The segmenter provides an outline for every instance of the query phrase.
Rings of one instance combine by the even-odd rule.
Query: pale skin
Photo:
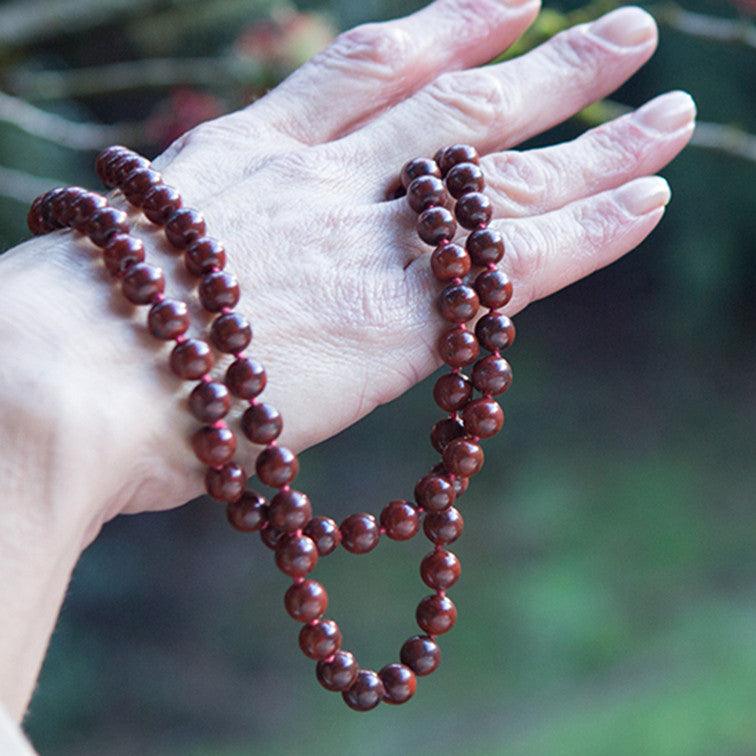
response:
[[[253,355],[267,367],[269,383],[264,396],[285,415],[282,443],[299,451],[326,439],[407,390],[439,366],[433,344],[442,324],[432,305],[437,285],[429,274],[428,248],[415,237],[413,215],[403,200],[385,201],[385,193],[404,161],[456,141],[477,146],[507,250],[502,267],[513,278],[516,293],[506,312],[510,315],[610,263],[636,247],[660,222],[670,195],[666,182],[656,175],[686,144],[694,129],[695,106],[682,91],[662,95],[634,113],[593,130],[572,142],[520,153],[513,148],[615,90],[651,56],[658,40],[652,18],[639,9],[625,7],[589,26],[575,27],[522,57],[492,67],[478,68],[512,43],[538,14],[538,2],[439,0],[410,17],[350,31],[252,106],[192,130],[155,161],[167,181],[206,216],[209,233],[224,242],[244,293],[239,307],[254,325]],[[167,352],[144,332],[144,311],[126,305],[81,239],[62,232],[19,245],[0,258],[0,478],[5,483],[0,528],[0,701],[18,721],[26,711],[73,567],[102,524],[118,514],[176,507],[203,492],[202,473],[186,442],[196,424],[183,405],[188,388],[169,374]],[[208,321],[196,307],[192,283],[155,228],[140,222],[137,232],[145,241],[149,258],[167,271],[168,294],[192,302],[194,334],[206,333]],[[257,450],[240,440],[239,461],[252,471]]]

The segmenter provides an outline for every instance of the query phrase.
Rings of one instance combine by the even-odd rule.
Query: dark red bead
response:
[[[417,232],[421,239],[428,244],[434,246],[438,245],[443,241],[447,241],[452,239],[456,231],[456,223],[452,214],[448,209],[438,206],[423,211],[419,216],[417,222]]]
[[[187,331],[190,324],[190,319],[187,304],[181,301],[170,299],[163,299],[152,306],[148,314],[148,328],[151,334],[157,338],[165,340],[173,340]]]
[[[447,478],[443,476],[431,473],[425,476],[419,480],[415,487],[414,494],[416,502],[425,510],[431,512],[441,511],[449,508],[455,502],[456,494],[452,482]]]
[[[467,229],[475,229],[489,223],[491,219],[493,211],[493,207],[491,202],[487,195],[477,192],[471,192],[461,196],[457,201],[455,208],[455,216],[460,225]]]
[[[402,184],[406,189],[413,180],[419,177],[428,175],[440,178],[441,174],[439,167],[433,160],[421,157],[410,160],[402,167],[400,179]]]
[[[252,329],[248,321],[240,314],[236,312],[230,312],[219,315],[212,324],[210,332],[211,341],[220,352],[237,354],[243,351],[249,344],[252,338]]]
[[[125,178],[120,187],[127,200],[132,204],[138,207],[142,205],[145,195],[151,190],[162,183],[162,176],[156,171],[150,168],[138,168],[133,171]]]
[[[317,621],[303,626],[299,635],[299,645],[304,654],[310,658],[317,660],[325,659],[334,654],[341,648],[342,636],[337,624],[332,620],[326,620]]]
[[[474,286],[479,298],[480,304],[485,307],[493,309],[504,307],[511,300],[513,292],[513,286],[511,281],[508,276],[501,271],[497,270],[488,270],[479,274],[475,280]]]
[[[472,146],[464,144],[455,144],[441,150],[438,156],[437,161],[442,174],[446,176],[451,169],[456,165],[463,163],[468,163],[479,164],[480,158],[477,150]]]
[[[226,255],[224,247],[215,239],[208,237],[200,237],[191,244],[185,251],[185,266],[190,273],[198,277],[216,270],[222,270],[226,263]]]
[[[230,502],[235,501],[243,495],[246,478],[246,474],[240,466],[233,462],[229,462],[220,468],[208,468],[205,478],[207,492],[213,497],[221,501]]]
[[[458,499],[466,492],[469,486],[469,479],[461,477],[455,476],[453,481],[453,485]],[[450,477],[448,471],[443,464],[443,462],[435,465],[431,470],[432,473],[443,476]]]
[[[304,528],[312,516],[312,505],[306,494],[292,489],[286,489],[277,493],[271,500],[268,519],[273,526],[283,531],[291,532]]]
[[[75,205],[80,196],[87,191],[79,187],[67,187],[51,201],[51,216],[63,227],[68,227],[72,222],[75,212]]]
[[[113,145],[101,151],[97,156],[95,162],[96,173],[103,183],[109,186],[109,177],[108,166],[115,160],[123,156],[127,152],[127,148],[120,145]]]
[[[218,312],[225,308],[233,308],[238,304],[240,297],[240,289],[236,277],[225,271],[210,272],[203,276],[199,285],[198,292],[199,298],[203,307],[210,312]]]
[[[504,425],[504,413],[499,404],[493,399],[483,397],[473,400],[467,404],[462,413],[462,419],[466,432],[470,435],[482,438],[489,438],[497,434]]]
[[[143,196],[141,202],[142,213],[152,222],[161,226],[165,225],[173,214],[182,207],[182,199],[178,191],[174,188],[165,184],[160,184],[149,189]]]
[[[434,543],[440,545],[448,544],[453,542],[461,535],[464,525],[464,521],[460,512],[454,506],[440,512],[428,513],[425,517],[423,523],[423,527],[426,537]]]
[[[124,274],[129,267],[144,261],[145,257],[144,247],[141,239],[125,234],[114,234],[103,249],[103,260],[106,268],[111,275],[118,277]]]
[[[243,413],[241,420],[241,427],[246,437],[253,443],[264,445],[276,439],[281,433],[283,426],[283,418],[276,408],[267,403],[261,402],[252,405]]]
[[[406,702],[413,696],[416,691],[416,678],[414,672],[408,667],[403,664],[393,663],[383,667],[378,674],[384,686],[384,702],[391,704],[401,704]]]
[[[380,678],[374,671],[368,670],[360,669],[356,679],[352,686],[346,691],[341,694],[347,705],[354,710],[362,712],[371,710],[377,706],[384,698],[385,692],[384,686]]]
[[[218,381],[201,381],[192,391],[188,400],[190,410],[195,417],[202,422],[210,424],[219,420],[227,414],[231,405],[231,396],[227,387]]]
[[[479,345],[476,336],[465,328],[454,327],[442,334],[438,342],[438,348],[441,359],[451,367],[462,367],[473,363],[479,355]]]
[[[341,542],[341,533],[336,522],[332,519],[327,517],[319,516],[311,519],[304,529],[304,534],[309,536],[316,544],[320,556],[325,556],[331,553],[338,547]]]
[[[446,418],[435,423],[431,431],[431,444],[440,454],[452,440],[465,434],[465,428],[457,419]]]
[[[514,325],[509,317],[497,312],[492,312],[482,317],[477,323],[475,329],[475,334],[481,345],[486,349],[492,352],[500,351],[514,343],[516,332]]]
[[[199,379],[212,369],[214,362],[213,355],[208,344],[202,340],[194,339],[188,339],[174,346],[170,356],[170,365],[173,372],[179,377],[185,379]]]
[[[228,368],[225,377],[225,382],[232,393],[237,397],[249,400],[259,395],[265,387],[267,380],[265,369],[259,362],[247,357],[241,357],[234,360]]]
[[[247,490],[235,501],[228,503],[226,509],[227,518],[232,527],[243,532],[252,532],[260,530],[267,521],[268,506],[267,501],[263,496],[256,492]]]
[[[380,517],[380,525],[384,529],[386,536],[393,540],[404,541],[413,537],[419,531],[420,523],[418,511],[413,504],[405,500],[396,500],[389,503],[382,511]]]
[[[152,165],[149,160],[127,149],[121,156],[109,163],[109,174],[111,181],[111,186],[120,186],[121,184],[130,173],[138,168],[148,168]]]
[[[465,194],[472,192],[481,192],[485,186],[485,182],[482,171],[479,166],[474,163],[466,162],[455,164],[446,175],[446,185],[448,190],[452,197],[458,198]]]
[[[341,650],[335,653],[332,658],[319,661],[316,666],[316,675],[319,682],[326,690],[337,692],[347,691],[354,684],[359,671],[359,667],[352,653]]]
[[[272,550],[276,550],[280,541],[287,536],[287,534],[271,526],[267,526],[260,530],[260,537],[263,544]]]
[[[419,627],[427,633],[434,636],[443,634],[451,630],[457,620],[457,610],[453,602],[447,597],[434,594],[426,597],[419,602],[416,612],[416,617]]]
[[[286,447],[274,446],[262,450],[258,456],[256,463],[256,472],[262,482],[272,487],[280,487],[292,483],[299,470],[299,463],[295,454]]]
[[[430,175],[425,175],[414,179],[407,188],[407,199],[410,206],[415,212],[419,213],[431,207],[443,205],[447,197],[446,189],[443,182],[440,178]]]
[[[453,283],[446,286],[438,296],[438,308],[443,318],[453,323],[461,323],[471,320],[477,312],[479,307],[479,300],[475,289],[465,284],[459,283]]]
[[[443,463],[447,470],[452,474],[467,478],[479,472],[484,462],[484,456],[482,448],[476,443],[468,438],[464,437],[452,440],[443,451]]]
[[[185,249],[197,239],[205,235],[206,227],[204,218],[198,211],[191,208],[180,208],[172,214],[164,227],[166,236],[171,245],[178,249]]]
[[[504,358],[493,355],[489,355],[478,361],[473,368],[472,379],[473,384],[481,393],[495,395],[505,392],[511,385],[513,379],[511,366]]]
[[[485,267],[489,265],[498,263],[503,257],[505,249],[503,238],[499,232],[490,228],[474,230],[467,238],[466,247],[474,266]]]
[[[445,591],[455,584],[461,575],[461,565],[455,554],[442,549],[437,549],[425,556],[420,565],[420,572],[422,580],[432,589],[440,591]]]
[[[434,398],[439,407],[449,412],[456,411],[460,409],[468,402],[472,395],[473,386],[469,379],[463,374],[454,372],[441,375],[434,385],[433,394]]]
[[[437,280],[442,281],[449,281],[455,278],[462,278],[468,274],[471,268],[471,260],[469,255],[465,249],[459,245],[451,242],[438,246],[431,255],[431,266],[433,273]]]
[[[221,466],[232,459],[236,449],[236,438],[233,432],[226,426],[215,427],[211,426],[204,426],[195,432],[192,437],[192,446],[196,456],[204,464],[215,467]]]
[[[122,292],[127,299],[134,304],[139,305],[152,304],[165,290],[165,279],[161,269],[146,263],[136,263],[128,268],[123,276],[121,286]]]
[[[437,643],[429,637],[419,635],[409,638],[403,645],[400,654],[400,660],[419,676],[425,676],[436,670],[440,663],[441,657],[440,649]]]
[[[325,613],[328,603],[327,592],[318,581],[308,579],[291,585],[284,596],[284,603],[287,612],[294,620],[305,623],[318,619]]]
[[[346,518],[340,525],[343,547],[352,553],[359,554],[367,553],[376,547],[380,539],[380,530],[376,519],[372,514],[364,513],[355,513]]]
[[[125,213],[115,208],[108,206],[104,206],[97,210],[90,218],[85,227],[86,234],[93,243],[100,247],[105,247],[112,236],[116,234],[125,234],[129,232],[128,218]]]
[[[94,193],[88,193],[79,198],[75,203],[74,208],[72,225],[79,232],[86,233],[88,225],[96,213],[107,206],[107,201],[105,197]]]
[[[275,558],[278,569],[293,578],[303,577],[313,569],[318,559],[317,549],[312,539],[304,535],[298,536],[292,535],[281,539],[278,544]]]

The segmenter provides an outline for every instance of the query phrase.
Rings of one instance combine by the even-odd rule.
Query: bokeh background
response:
[[[463,577],[453,593],[461,615],[456,629],[443,639],[443,664],[409,705],[358,715],[316,685],[312,665],[296,649],[296,628],[280,607],[284,582],[258,538],[233,533],[218,509],[201,500],[174,512],[117,519],[86,552],[75,574],[25,726],[39,749],[46,754],[531,754],[632,755],[756,754],[756,265],[756,143],[756,81],[755,4],[686,0],[686,12],[666,3],[651,8],[661,21],[661,45],[655,57],[613,100],[634,107],[659,92],[678,87],[693,92],[704,125],[692,145],[665,173],[673,188],[673,199],[659,230],[631,256],[518,316],[519,340],[510,353],[516,383],[504,398],[508,427],[488,447],[489,464],[463,502],[467,530],[454,548],[463,562]],[[5,248],[26,237],[23,203],[56,180],[97,186],[91,167],[96,148],[120,140],[155,155],[186,128],[257,97],[344,27],[409,11],[421,3],[384,0],[336,0],[289,5],[277,0],[26,0],[0,3],[0,239]],[[320,510],[341,517],[357,509],[378,512],[387,500],[407,493],[433,455],[424,435],[436,415],[427,381],[345,433],[305,453],[301,482]],[[413,606],[426,592],[415,567],[428,545],[421,537],[405,545],[385,541],[377,551],[359,558],[337,553],[316,568],[331,592],[331,610],[363,664],[381,666],[414,631]],[[548,2],[545,14],[518,52],[567,24],[612,6]],[[617,108],[607,103],[536,140],[539,145],[570,137]]]

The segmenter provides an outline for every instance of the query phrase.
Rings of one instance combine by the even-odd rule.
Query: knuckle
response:
[[[558,245],[558,238],[551,225],[524,221],[507,224],[503,230],[506,251],[504,259],[508,272],[516,283],[516,290],[526,303],[539,298],[539,282],[545,260]]]
[[[615,200],[607,196],[600,196],[589,202],[581,203],[576,206],[574,218],[579,227],[579,236],[581,240],[581,245],[589,250],[599,249],[611,243],[621,234],[628,224],[628,218],[624,210],[619,206]]]
[[[585,32],[584,27],[578,26],[557,34],[544,48],[545,54],[550,58],[552,62],[561,67],[566,66],[578,72],[583,76],[592,75],[598,69],[606,59],[607,51],[595,38]]]
[[[351,74],[363,72],[378,78],[386,78],[394,76],[405,67],[411,56],[413,41],[411,35],[403,28],[395,24],[385,24],[371,23],[358,26],[340,34],[335,41],[322,55],[319,62],[348,68]]]
[[[471,69],[463,72],[445,73],[438,77],[426,90],[429,97],[443,109],[445,117],[451,117],[466,125],[472,121],[488,129],[495,128],[501,119],[503,113],[511,108],[511,94],[505,92],[501,79],[485,69]]]
[[[629,119],[624,122],[609,124],[599,127],[580,138],[589,154],[589,164],[593,170],[606,175],[626,173],[636,165],[644,161],[651,151],[651,141],[640,127]]]
[[[489,177],[488,182],[497,204],[505,215],[517,217],[534,212],[546,206],[559,168],[545,159],[515,151],[509,151],[491,155],[491,169],[487,173]]]

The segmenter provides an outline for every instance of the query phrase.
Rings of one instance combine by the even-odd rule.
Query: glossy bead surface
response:
[[[115,208],[108,206],[103,206],[95,212],[85,224],[85,233],[94,244],[100,247],[105,247],[112,236],[116,234],[127,234],[129,230],[128,219],[127,215],[123,212]]]
[[[243,532],[254,532],[260,530],[267,521],[268,504],[266,499],[258,493],[253,491],[244,491],[243,495],[235,501],[228,503],[226,509],[227,518],[232,527]]]
[[[337,692],[342,692],[348,690],[356,680],[359,669],[357,662],[352,653],[341,650],[335,653],[331,659],[319,661],[316,666],[316,675],[319,682],[326,690]]]
[[[363,712],[371,710],[377,706],[383,699],[386,691],[380,678],[375,672],[370,670],[360,669],[356,679],[352,686],[346,691],[341,694],[347,705],[353,710]]]
[[[121,190],[129,202],[134,206],[141,207],[147,193],[162,183],[162,176],[156,171],[150,168],[137,168],[128,175],[121,184]]]
[[[328,517],[319,516],[311,519],[304,529],[304,534],[312,538],[316,545],[320,556],[327,556],[337,548],[341,542],[341,533],[337,524],[334,520]]]
[[[72,225],[79,232],[86,233],[89,222],[100,209],[106,207],[107,201],[105,197],[94,193],[87,193],[75,202]]]
[[[231,460],[236,450],[236,438],[233,432],[226,426],[215,427],[211,426],[206,426],[193,433],[191,444],[195,454],[200,461],[207,465],[218,467]]]
[[[112,182],[112,186],[119,186],[131,172],[139,168],[149,168],[151,164],[149,160],[127,149],[121,156],[109,163],[109,174]]]
[[[475,289],[465,284],[453,284],[446,285],[439,295],[438,300],[439,311],[443,318],[452,323],[463,323],[472,319],[478,311],[479,305],[479,299]]]
[[[511,386],[513,378],[511,366],[504,358],[493,355],[489,355],[476,363],[472,372],[472,382],[476,389],[484,394],[498,395],[504,392]]]
[[[252,339],[252,328],[248,321],[239,312],[230,312],[219,315],[213,322],[210,331],[210,337],[213,344],[220,352],[238,354],[244,350],[250,343]]]
[[[393,663],[383,667],[378,674],[384,686],[384,702],[392,704],[401,704],[406,702],[413,696],[416,691],[416,678],[414,672],[406,665],[397,663]]]
[[[443,451],[443,464],[449,472],[455,475],[467,478],[479,472],[483,465],[484,459],[483,449],[478,444],[465,437],[452,440]]]
[[[128,268],[122,279],[121,290],[125,297],[134,304],[141,305],[153,303],[165,290],[165,279],[161,269],[146,263],[136,263]]]
[[[493,207],[491,201],[488,196],[479,192],[471,192],[461,196],[457,201],[455,208],[455,215],[458,222],[466,229],[475,229],[480,226],[488,224],[491,219],[493,212]]]
[[[500,313],[492,313],[483,316],[476,324],[475,333],[477,338],[482,346],[486,349],[493,352],[502,350],[514,343],[516,332],[515,327],[511,319]]]
[[[122,276],[129,267],[144,261],[145,257],[144,247],[141,240],[126,234],[114,234],[103,249],[103,261],[108,272],[112,275],[118,277]]]
[[[271,526],[266,526],[260,530],[260,537],[263,544],[270,549],[274,551],[276,550],[281,540],[287,536],[287,534]]]
[[[498,263],[503,257],[505,249],[503,238],[499,232],[490,228],[474,230],[468,237],[466,243],[466,249],[471,258],[473,265],[481,267],[485,267],[489,265]]]
[[[198,290],[198,296],[203,307],[210,312],[218,312],[225,308],[233,308],[238,304],[240,297],[240,288],[236,277],[225,271],[219,271],[206,274],[201,279]]]
[[[434,543],[440,545],[448,544],[453,542],[461,535],[464,525],[464,521],[460,512],[455,507],[451,507],[441,512],[428,513],[425,517],[423,523],[423,527],[426,537]]]
[[[275,558],[276,564],[281,571],[293,578],[304,577],[315,567],[318,559],[318,553],[314,542],[307,536],[300,536],[292,535],[281,538],[277,546]]]
[[[153,187],[143,195],[141,203],[142,213],[152,222],[158,225],[165,225],[170,218],[182,205],[181,196],[175,188],[164,184]]]
[[[497,434],[504,425],[504,413],[499,404],[493,399],[482,397],[468,403],[462,412],[462,419],[466,432],[470,435],[482,438],[490,438]]]
[[[284,596],[284,603],[287,612],[294,620],[305,623],[318,619],[325,613],[328,603],[328,598],[325,588],[318,582],[310,578],[299,583],[295,583],[289,587]]]
[[[503,307],[511,300],[513,292],[513,286],[511,281],[508,276],[501,271],[497,270],[488,270],[479,274],[475,280],[474,287],[478,295],[480,303],[482,306],[492,309]]]
[[[406,500],[396,500],[389,503],[382,511],[380,517],[380,525],[384,529],[386,536],[393,540],[402,541],[410,539],[418,532],[420,525],[419,515],[416,507]]]
[[[109,186],[109,172],[108,167],[113,161],[121,157],[126,153],[127,149],[120,145],[113,145],[101,151],[97,156],[95,162],[96,173],[103,183]]]
[[[190,324],[189,310],[185,302],[172,299],[165,299],[154,304],[150,309],[148,315],[148,329],[154,337],[164,340],[173,340],[187,331]]]
[[[197,211],[191,208],[181,208],[174,212],[164,226],[166,237],[172,246],[178,249],[185,249],[198,238],[205,235],[206,225],[203,216]]]
[[[470,399],[472,395],[473,386],[470,380],[464,375],[460,373],[448,373],[439,377],[434,386],[433,393],[434,399],[439,406],[446,411],[451,412],[461,409]]]
[[[246,481],[246,475],[243,469],[234,462],[229,462],[219,469],[208,468],[205,478],[207,492],[213,497],[221,501],[230,502],[235,501],[243,494]]]
[[[457,616],[456,605],[447,597],[433,594],[426,597],[419,602],[416,612],[416,619],[419,627],[427,633],[434,636],[443,634],[451,630],[456,622]]]
[[[430,437],[433,448],[441,454],[446,447],[452,440],[465,434],[465,427],[456,419],[447,418],[436,422],[432,428]]]
[[[186,249],[184,258],[186,268],[192,275],[199,276],[224,268],[226,263],[226,255],[224,247],[216,240],[210,237],[199,237]]]
[[[417,635],[408,639],[401,648],[400,657],[402,663],[412,669],[417,676],[424,676],[430,674],[438,668],[441,660],[441,653],[438,644],[429,637],[422,635]]]
[[[280,487],[292,483],[299,470],[299,463],[295,454],[286,447],[274,446],[263,449],[258,456],[256,463],[256,472],[262,482],[272,487]]]
[[[312,517],[312,508],[310,500],[306,494],[292,489],[285,489],[277,493],[271,500],[268,517],[270,524],[282,531],[288,532],[303,529]]]
[[[246,437],[253,443],[264,445],[276,439],[281,433],[283,426],[283,418],[276,408],[267,403],[259,402],[248,407],[243,414],[241,420],[241,427]]]
[[[420,566],[420,572],[423,582],[431,588],[435,590],[445,591],[455,584],[461,575],[461,566],[457,556],[448,551],[441,549],[433,551],[424,557]]]
[[[432,271],[437,280],[444,282],[449,281],[455,278],[462,278],[468,274],[471,268],[471,260],[469,255],[465,249],[459,245],[451,242],[437,246],[431,256],[431,265]]]
[[[246,357],[241,357],[234,360],[228,368],[225,375],[225,382],[231,392],[237,397],[249,400],[259,395],[266,386],[267,378],[264,367],[256,360]]]
[[[456,494],[452,482],[444,476],[430,473],[419,480],[414,489],[415,501],[425,510],[431,512],[441,511],[449,508],[456,501]]]
[[[402,168],[400,176],[402,185],[407,188],[413,180],[421,176],[429,175],[441,178],[441,172],[437,164],[432,160],[420,157],[408,161]]]
[[[359,554],[367,553],[376,547],[380,539],[380,531],[376,519],[372,514],[364,513],[356,513],[346,518],[340,525],[343,547],[352,553]]]
[[[438,342],[438,350],[442,360],[451,367],[462,367],[473,363],[479,355],[479,345],[476,336],[468,330],[460,328],[452,328],[441,335]]]
[[[482,171],[479,166],[474,163],[466,162],[455,164],[446,175],[446,185],[450,195],[455,198],[458,198],[465,194],[473,192],[481,192],[485,186],[485,182]]]
[[[455,476],[453,481],[453,485],[458,499],[465,493],[469,486],[469,479]],[[432,473],[444,476],[449,477],[449,473],[442,462],[430,469]]]
[[[342,640],[341,632],[334,621],[327,619],[304,625],[299,633],[299,644],[304,654],[310,658],[318,660],[326,659],[340,649]]]
[[[417,221],[417,230],[418,234],[423,241],[430,245],[436,246],[445,240],[452,240],[456,231],[456,223],[452,214],[449,210],[443,207],[431,207],[420,214]]]
[[[447,197],[446,189],[443,182],[440,178],[430,175],[425,175],[417,178],[412,181],[407,188],[407,200],[410,206],[415,212],[420,213],[430,207],[443,205]]]
[[[223,418],[229,411],[231,404],[231,396],[227,387],[219,381],[204,381],[197,384],[191,393],[188,399],[189,408],[194,417],[202,422],[210,424]]]
[[[170,355],[170,367],[177,376],[184,379],[199,379],[213,368],[214,360],[210,347],[206,342],[196,339],[188,339],[175,346]]]
[[[438,158],[439,167],[444,177],[456,165],[463,163],[468,163],[479,164],[480,158],[478,152],[474,147],[464,144],[454,144],[442,150]]]

